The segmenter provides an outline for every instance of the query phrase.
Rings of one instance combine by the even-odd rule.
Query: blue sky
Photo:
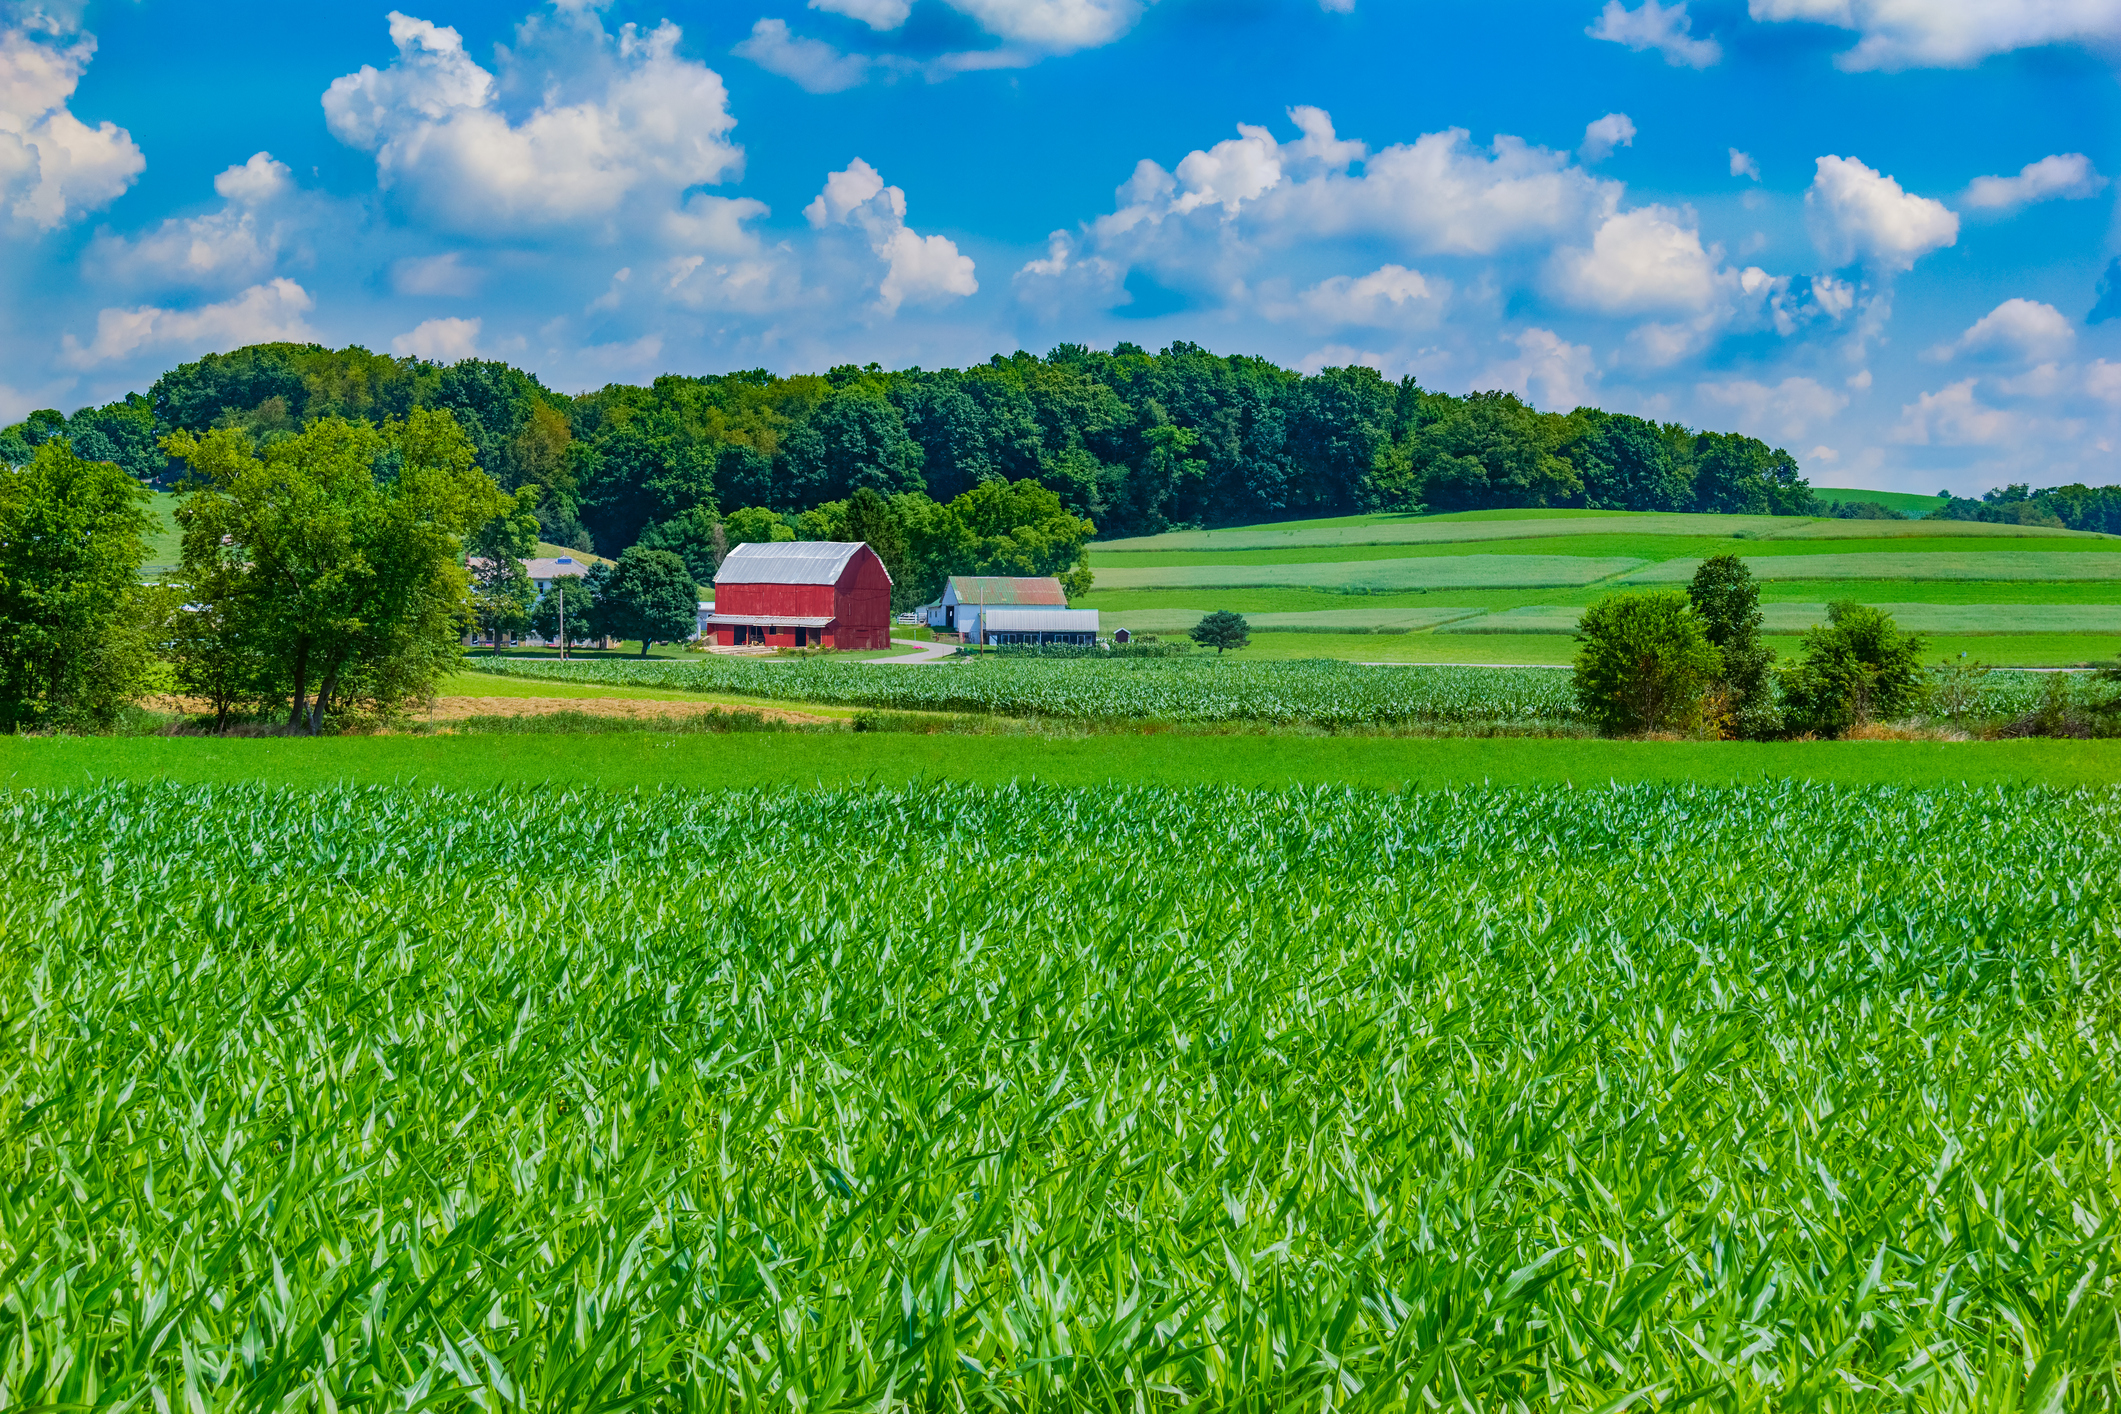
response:
[[[1539,0],[724,0],[720,3],[438,0],[300,6],[123,1],[0,8],[0,417],[107,400],[204,351],[275,337],[514,361],[568,392],[668,372],[960,364],[1021,347],[1186,341],[1310,368],[1361,361],[1448,391],[1508,387],[1551,409],[1584,403],[1756,434],[1795,452],[1815,484],[1976,491],[2008,480],[2121,482],[2121,316],[2121,142],[2121,0]]]

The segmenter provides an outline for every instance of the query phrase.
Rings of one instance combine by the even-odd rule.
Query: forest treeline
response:
[[[1043,357],[1021,352],[964,369],[886,371],[874,365],[787,376],[755,370],[561,394],[508,363],[472,359],[450,365],[317,345],[261,344],[183,364],[122,401],[72,414],[45,410],[0,433],[0,460],[19,465],[38,443],[63,434],[80,454],[166,485],[183,472],[160,447],[169,434],[238,428],[263,447],[320,418],[403,419],[416,409],[446,409],[469,436],[482,467],[508,492],[534,485],[542,539],[610,556],[643,542],[707,568],[733,528],[775,522],[802,536],[844,522],[850,496],[866,488],[891,502],[909,544],[986,544],[976,568],[1053,574],[1056,554],[1079,560],[1081,539],[1367,511],[1540,506],[1785,514],[1823,513],[1793,456],[1753,438],[1589,409],[1543,413],[1508,392],[1452,396],[1357,365],[1305,375],[1259,358],[1217,355],[1182,341],[1154,355],[1128,343],[1107,353],[1065,344]],[[971,526],[971,491],[1034,482],[1047,544],[1026,549],[989,515]],[[2066,522],[2086,497],[2110,516],[2115,498],[2044,491],[2033,500]]]

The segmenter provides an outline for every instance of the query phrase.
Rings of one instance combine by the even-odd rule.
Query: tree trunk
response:
[[[318,689],[309,724],[309,735],[314,736],[319,733],[327,704],[335,689],[340,664],[335,659]]]
[[[306,699],[306,676],[309,645],[305,638],[300,643],[297,649],[293,689],[293,705],[287,725],[290,729],[298,728],[304,719]]]
[[[640,657],[644,659],[649,655],[650,641],[645,636],[642,641],[642,647]]]

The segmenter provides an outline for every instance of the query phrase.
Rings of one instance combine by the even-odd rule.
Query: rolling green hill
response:
[[[1095,588],[1077,603],[1102,610],[1106,625],[1150,633],[1183,633],[1204,613],[1226,608],[1249,616],[1258,653],[1418,661],[1566,661],[1581,609],[1609,592],[1684,584],[1707,555],[1738,552],[1760,580],[1768,634],[1791,637],[1823,618],[1827,601],[1844,597],[1887,606],[1907,628],[1932,636],[1932,650],[2035,665],[2106,659],[2121,651],[2121,537],[2037,527],[1980,523],[1537,510],[1487,511],[1436,516],[1375,515],[1103,541],[1094,548]]]

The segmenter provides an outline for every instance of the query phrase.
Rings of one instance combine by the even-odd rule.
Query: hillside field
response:
[[[1785,650],[1840,597],[1888,608],[1904,627],[1930,637],[1933,658],[1966,655],[1999,665],[2056,666],[2111,660],[2121,648],[2121,537],[2048,528],[1980,523],[1506,509],[1430,516],[1376,515],[1111,540],[1093,546],[1094,588],[1077,603],[1100,610],[1106,627],[1160,635],[1182,634],[1205,613],[1226,608],[1246,615],[1255,632],[1254,654],[1411,662],[1564,662],[1580,610],[1605,594],[1628,589],[1684,585],[1706,555],[1738,553],[1760,581],[1766,634]],[[1523,641],[1507,652],[1476,640],[1500,635]]]

